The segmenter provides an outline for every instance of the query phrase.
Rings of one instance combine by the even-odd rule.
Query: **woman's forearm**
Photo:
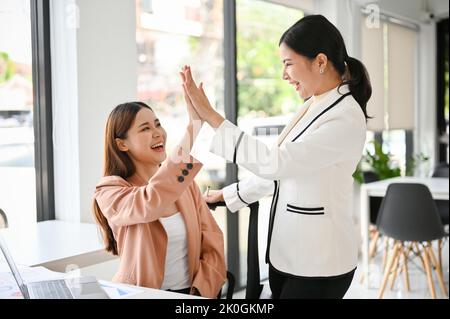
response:
[[[178,152],[178,156],[180,156],[184,159],[188,159],[193,146],[194,142],[197,137],[200,130],[202,126],[202,122],[197,120],[195,121],[190,121],[186,128],[185,133],[180,141],[179,146],[180,150],[181,148],[181,152],[182,153]]]
[[[214,111],[210,116],[206,119],[209,125],[215,129],[216,129],[222,124],[225,119],[224,117],[217,112]]]

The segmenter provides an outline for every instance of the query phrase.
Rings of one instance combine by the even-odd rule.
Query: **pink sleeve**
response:
[[[103,213],[108,220],[108,222],[117,226],[122,226],[152,222],[159,218],[167,206],[175,202],[191,183],[203,165],[190,156],[188,162],[184,162],[176,163],[169,158],[165,161],[154,176],[149,181],[148,185],[139,187],[130,185],[127,181],[117,176],[110,176],[103,178],[101,182],[97,185],[94,197]]]

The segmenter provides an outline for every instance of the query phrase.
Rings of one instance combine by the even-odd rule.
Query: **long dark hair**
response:
[[[289,28],[280,38],[279,45],[283,43],[298,54],[313,60],[318,54],[322,53],[326,55],[340,75],[345,76],[347,69],[349,77],[340,85],[348,84],[351,93],[360,106],[366,118],[370,118],[367,114],[366,107],[372,93],[372,89],[369,77],[366,69],[362,62],[354,58],[348,56],[345,44],[341,34],[335,26],[322,15],[310,15],[301,19]]]
[[[134,174],[136,169],[134,164],[127,153],[120,151],[115,140],[117,138],[126,139],[127,133],[134,121],[138,112],[143,108],[147,108],[152,110],[148,105],[142,102],[130,102],[121,104],[115,107],[108,117],[105,131],[104,154],[104,163],[103,176],[110,176],[112,175],[119,176],[125,179]],[[106,251],[110,252],[114,255],[118,255],[117,244],[112,231],[105,216],[100,209],[95,198],[93,204],[93,210],[94,216],[101,229]]]

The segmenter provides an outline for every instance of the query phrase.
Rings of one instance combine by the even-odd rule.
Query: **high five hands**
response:
[[[180,73],[181,78],[183,82],[183,86],[185,97],[187,103],[188,111],[191,117],[191,112],[190,108],[193,107],[195,111],[194,116],[197,116],[199,120],[205,121],[214,128],[218,128],[222,123],[225,119],[217,112],[213,108],[210,103],[203,89],[203,82],[198,87],[193,78],[190,66],[184,66]]]
[[[185,65],[180,73],[179,71],[181,77],[183,81],[183,89],[184,97],[186,104],[189,117],[189,124],[193,124],[197,121],[201,122],[200,123],[200,127],[203,122],[204,122],[200,117],[195,109],[191,100],[186,90],[185,81],[184,69],[187,67]]]

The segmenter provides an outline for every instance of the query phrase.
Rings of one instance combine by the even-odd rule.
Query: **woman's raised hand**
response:
[[[188,111],[190,124],[193,124],[198,121],[200,124],[200,127],[203,122],[204,122],[200,117],[196,110],[195,109],[189,96],[186,89],[185,81],[185,74],[184,72],[186,67],[185,65],[180,73],[181,78],[183,82],[183,89],[184,97]]]
[[[192,76],[191,70],[189,66],[185,66],[182,71],[183,75],[182,77],[184,81],[183,86],[189,97],[197,113],[201,119],[208,122],[212,127],[217,128],[225,120],[222,116],[214,110],[209,101],[203,89],[203,84],[201,83],[197,86]]]

